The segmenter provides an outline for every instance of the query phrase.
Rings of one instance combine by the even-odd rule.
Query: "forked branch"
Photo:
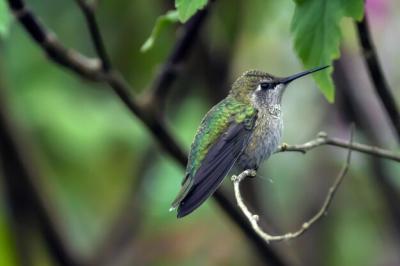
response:
[[[277,153],[291,151],[304,153],[318,147],[326,145],[339,147],[352,150],[386,159],[395,161],[400,163],[400,154],[394,152],[389,150],[377,147],[355,142],[350,143],[344,140],[337,138],[332,138],[328,136],[325,132],[321,132],[317,134],[317,138],[309,141],[303,144],[291,145],[284,143],[280,146],[276,152]]]
[[[238,205],[242,211],[249,221],[254,231],[263,239],[268,243],[274,241],[290,240],[298,237],[308,230],[309,228],[326,214],[335,194],[343,180],[348,170],[350,164],[352,148],[349,148],[348,151],[346,160],[340,172],[336,178],[333,184],[330,188],[322,206],[318,212],[310,219],[302,224],[302,225],[297,231],[293,232],[286,233],[281,235],[271,235],[267,233],[260,227],[259,222],[259,215],[252,213],[248,208],[244,202],[240,192],[240,183],[247,177],[253,177],[257,174],[255,170],[246,170],[237,176],[233,175],[231,179],[234,185],[235,197]],[[350,147],[353,145],[353,129],[351,132],[350,140],[348,143],[348,147]]]

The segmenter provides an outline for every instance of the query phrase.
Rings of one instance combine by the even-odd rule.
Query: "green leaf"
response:
[[[295,11],[292,21],[291,30],[294,37],[294,47],[303,64],[307,68],[332,64],[333,60],[339,58],[340,54],[339,48],[341,40],[340,20],[345,16],[360,20],[363,16],[363,9],[364,5],[363,0],[297,0]],[[320,89],[329,102],[333,102],[335,95],[333,82],[331,76],[333,69],[329,68],[330,69],[314,74],[314,78]]]
[[[149,50],[153,47],[155,41],[161,32],[166,26],[179,21],[183,23],[190,19],[197,11],[203,8],[207,5],[208,0],[175,0],[175,4],[176,10],[172,10],[167,12],[166,14],[159,17],[158,18],[149,37],[148,38],[141,47],[141,52],[145,52]]]
[[[186,22],[189,19],[199,10],[204,8],[207,4],[208,0],[175,0],[175,6],[178,11],[179,19],[182,23]]]
[[[0,37],[4,37],[7,35],[9,27],[11,20],[11,16],[10,14],[6,3],[5,0],[0,0]]]
[[[167,26],[171,24],[175,23],[179,21],[178,16],[178,11],[176,10],[172,10],[170,11],[169,11],[164,15],[158,17],[154,27],[153,27],[152,31],[150,35],[141,47],[140,52],[145,52],[151,49],[153,46],[161,31]]]

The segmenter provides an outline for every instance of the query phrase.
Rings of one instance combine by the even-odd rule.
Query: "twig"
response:
[[[310,150],[324,145],[334,146],[349,149],[363,153],[395,161],[400,163],[400,154],[395,153],[395,152],[377,147],[354,142],[349,143],[343,140],[336,138],[331,138],[324,132],[320,132],[317,136],[317,138],[303,144],[293,145],[289,145],[285,143],[280,146],[276,152],[277,153],[289,151],[293,151],[298,152],[305,153]]]
[[[93,3],[91,3],[87,0],[75,0],[81,9],[83,13],[86,20],[93,44],[95,48],[96,52],[102,63],[102,68],[104,72],[108,72],[111,68],[111,64],[108,56],[106,50],[98,25],[95,14],[95,7]]]
[[[131,97],[130,92],[132,89],[119,73],[112,69],[106,73],[100,65],[100,60],[97,59],[93,61],[88,59],[79,53],[73,50],[68,50],[48,32],[51,32],[40,24],[34,14],[26,8],[23,0],[8,0],[8,4],[22,25],[39,46],[43,50],[49,55],[49,59],[73,71],[80,76],[87,79],[107,83],[131,112],[139,118],[144,123],[161,146],[173,157],[179,161],[182,166],[186,165],[187,159],[186,155],[169,132],[161,119],[148,112]],[[267,262],[273,265],[286,265],[283,261],[269,246],[264,244],[260,238],[254,234],[250,226],[245,222],[245,218],[240,214],[226,198],[227,197],[219,190],[213,195],[217,202],[225,212],[239,227],[257,249],[262,257]]]
[[[100,63],[98,59],[92,59],[87,57],[72,49],[68,49],[57,39],[55,35],[46,29],[44,27],[29,9],[25,5],[24,1],[20,0],[7,0],[10,8],[13,11],[14,15],[19,21],[32,38],[42,49],[50,59],[58,64],[71,70],[82,77],[92,80],[101,80],[103,74],[100,70]]]
[[[378,95],[386,111],[389,116],[397,135],[398,140],[400,141],[400,114],[394,98],[388,85],[383,73],[382,68],[379,62],[376,50],[373,43],[370,33],[369,27],[367,19],[367,14],[365,14],[363,20],[357,23],[357,29],[359,40],[363,50],[363,56],[365,61],[376,92]]]
[[[274,241],[290,240],[298,237],[308,230],[312,225],[320,219],[326,214],[328,209],[337,190],[344,178],[348,170],[350,163],[351,157],[351,153],[352,149],[348,149],[346,161],[343,166],[339,174],[330,188],[323,204],[319,211],[309,220],[303,223],[300,229],[294,232],[290,232],[282,235],[270,235],[263,230],[258,224],[259,220],[259,216],[250,212],[244,202],[240,192],[240,184],[246,177],[251,176],[256,176],[256,170],[246,170],[237,176],[232,176],[232,180],[234,185],[235,197],[238,205],[242,211],[248,219],[252,226],[255,232],[268,243]],[[351,146],[353,139],[353,129],[352,127],[350,139],[348,145]]]

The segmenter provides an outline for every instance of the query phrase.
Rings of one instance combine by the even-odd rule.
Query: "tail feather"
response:
[[[231,168],[225,169],[227,168],[217,168],[213,174],[213,178],[206,179],[196,185],[194,185],[180,203],[178,207],[177,214],[177,218],[181,218],[189,214],[202,204],[203,202],[215,192],[222,182],[224,178],[227,174]]]
[[[180,204],[189,192],[191,189],[193,181],[194,180],[188,177],[190,176],[186,175],[182,184],[182,185],[181,189],[173,202],[172,202],[170,210],[171,211],[175,210]]]

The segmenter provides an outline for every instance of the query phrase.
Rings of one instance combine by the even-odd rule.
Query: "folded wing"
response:
[[[214,193],[239,157],[247,145],[251,134],[251,129],[254,123],[255,117],[251,117],[242,121],[243,122],[232,121],[225,133],[220,136],[210,148],[200,166],[192,178],[187,178],[183,186],[186,187],[186,192],[184,197],[179,203],[177,216],[182,217],[190,213],[203,203],[210,195]]]

